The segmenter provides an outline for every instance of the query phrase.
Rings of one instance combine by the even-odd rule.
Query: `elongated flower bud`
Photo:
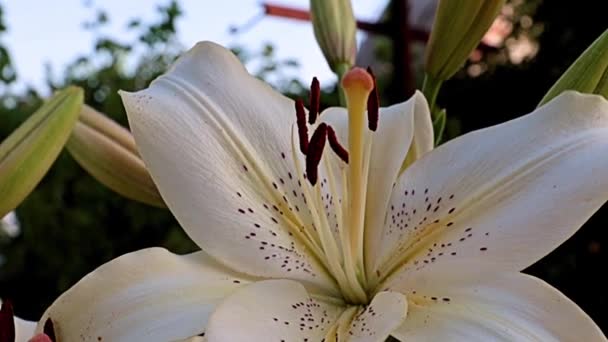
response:
[[[459,70],[487,31],[504,5],[505,0],[470,0],[464,1],[440,0],[438,6],[432,31],[426,50],[425,72],[432,77],[439,80],[447,80]]]
[[[599,94],[608,99],[608,29],[603,34],[592,43],[577,59],[566,71],[550,89],[540,102],[539,106],[547,102],[561,93],[566,90],[574,90],[585,93]]]
[[[350,0],[310,0],[311,16],[315,37],[330,67],[336,74],[340,75],[354,65],[357,51],[356,42],[356,24]]]
[[[76,121],[83,102],[83,93],[81,89],[74,87],[70,87],[57,93],[30,117],[6,139],[0,145],[0,218],[17,207],[23,200],[35,187],[46,173],[55,160],[65,144]]]
[[[85,105],[82,109],[81,115],[66,146],[68,150],[77,162],[98,181],[114,191],[128,198],[159,207],[165,207],[164,203],[136,148],[135,142],[129,131],[106,116]]]

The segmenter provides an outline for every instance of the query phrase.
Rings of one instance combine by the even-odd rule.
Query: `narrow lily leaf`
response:
[[[57,93],[6,139],[0,145],[0,217],[17,207],[34,188],[49,169],[63,147],[77,119],[79,111],[83,101],[83,93],[81,89],[74,87],[70,87]]]
[[[67,149],[78,163],[97,180],[109,188],[125,197],[157,207],[166,207],[154,183],[137,151],[134,140],[129,131],[104,115],[85,105],[82,109],[79,121],[75,125],[73,132],[66,145]]]
[[[574,90],[585,93],[599,94],[608,99],[608,30],[607,30],[587,48],[568,69],[551,88],[540,102],[539,107],[566,90]]]

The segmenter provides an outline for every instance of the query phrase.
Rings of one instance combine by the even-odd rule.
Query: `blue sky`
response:
[[[21,84],[25,83],[40,86],[44,73],[44,63],[50,63],[56,71],[81,53],[91,52],[94,38],[92,33],[82,29],[82,23],[93,18],[96,7],[107,10],[112,23],[104,32],[116,37],[124,36],[126,32],[125,25],[132,17],[141,17],[149,21],[156,18],[156,5],[168,3],[168,0],[89,0],[90,7],[83,6],[83,0],[56,0],[50,1],[32,0],[4,1],[4,5],[9,32],[4,39],[10,50],[15,63]],[[179,22],[180,41],[188,47],[200,40],[211,40],[225,45],[238,44],[255,49],[261,47],[262,42],[270,41],[276,45],[278,58],[296,57],[301,63],[299,77],[303,80],[309,80],[315,75],[329,82],[333,77],[315,43],[311,25],[302,22],[268,17],[263,19],[245,33],[235,36],[228,34],[228,28],[233,25],[242,25],[262,11],[259,0],[180,0],[185,15]],[[374,19],[380,13],[386,1],[378,0],[352,0],[356,16],[362,19]],[[308,8],[308,0],[275,0],[271,3],[303,8]]]

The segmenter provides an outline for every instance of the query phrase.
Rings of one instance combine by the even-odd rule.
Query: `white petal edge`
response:
[[[24,320],[17,317],[14,318],[15,326],[15,342],[26,342],[30,340],[33,336],[36,328],[37,322],[30,321]]]
[[[384,276],[395,265],[400,265],[401,273],[398,281],[412,283],[416,273],[426,268],[446,270],[442,265],[448,261],[474,262],[496,270],[519,271],[541,258],[568,238],[606,201],[608,192],[608,119],[608,102],[599,96],[566,92],[533,113],[500,125],[467,134],[439,147],[416,162],[403,173],[393,193],[391,203],[397,211],[388,213],[383,239],[384,263]],[[386,261],[406,258],[402,264]]]
[[[254,283],[239,290],[222,302],[213,313],[209,321],[206,337],[209,342],[258,341],[320,341],[344,309],[344,307],[323,302],[311,297],[303,286],[295,281],[285,280],[268,280]]]
[[[413,295],[407,297],[411,300],[408,317],[403,325],[394,332],[393,336],[403,341],[521,341],[606,341],[607,339],[596,324],[574,303],[558,291],[540,279],[520,273],[487,274],[482,278],[463,278],[455,273],[449,276],[432,278]]]
[[[121,92],[133,134],[143,159],[165,202],[187,233],[201,248],[224,264],[240,272],[262,277],[298,279],[337,294],[335,284],[311,253],[299,235],[298,215],[305,215],[307,211],[300,204],[300,211],[296,210],[301,186],[292,160],[291,127],[296,118],[293,102],[250,75],[230,51],[212,42],[202,42],[183,55],[167,73],[154,81],[148,89],[135,93]],[[298,261],[299,267],[282,268],[282,261],[287,258]]]
[[[58,341],[87,340],[124,341],[166,341],[182,339],[202,333],[206,326],[208,317],[217,304],[225,297],[244,284],[248,283],[251,279],[232,272],[220,265],[203,252],[198,252],[183,256],[175,255],[162,248],[150,248],[124,255],[105,264],[86,276],[56,300],[45,312],[36,331],[42,332],[43,322],[51,318]]]
[[[414,96],[417,98],[414,110],[414,133],[412,142],[406,158],[402,167],[402,172],[414,162],[430,151],[434,148],[434,133],[429,106],[423,94],[417,90]]]

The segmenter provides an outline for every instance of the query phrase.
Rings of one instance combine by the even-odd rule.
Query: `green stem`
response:
[[[428,74],[426,74],[423,82],[422,91],[428,102],[430,110],[432,120],[435,121],[436,117],[436,99],[443,82],[443,80],[437,79],[433,77]]]
[[[334,71],[338,78],[338,84],[337,88],[339,93],[339,102],[341,107],[346,107],[346,97],[341,82],[343,77],[351,68],[350,64],[345,63],[341,63],[337,65],[336,66]]]

